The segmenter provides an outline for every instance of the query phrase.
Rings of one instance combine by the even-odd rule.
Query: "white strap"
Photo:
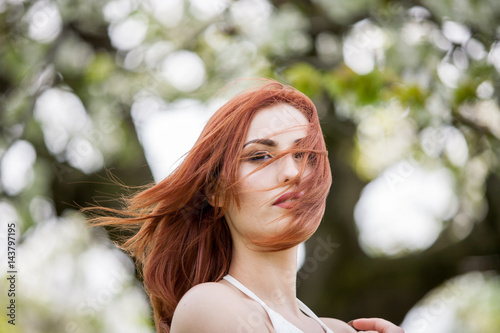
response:
[[[335,333],[329,329],[312,310],[307,307],[303,302],[298,299],[297,300],[299,307],[305,314],[314,319],[318,322],[327,333]]]
[[[294,328],[294,331],[304,333],[294,325],[288,321],[278,313],[272,309],[257,296],[251,291],[241,283],[233,277],[227,273],[223,278],[232,284],[241,291],[245,294],[252,299],[256,301],[265,309],[269,316],[272,322],[275,329],[277,328],[278,321],[283,322],[283,321],[290,325]],[[334,333],[315,315],[313,311],[308,308],[304,303],[297,299],[300,310],[310,317],[316,320],[327,333]]]
[[[265,308],[268,313],[271,309],[257,296],[237,280],[233,277],[228,274],[222,278],[226,280],[232,284],[249,297],[256,301]]]
[[[228,274],[229,275],[224,276],[223,278],[232,284],[238,289],[252,299],[258,302],[266,311],[276,332],[282,333],[283,327],[287,331],[283,333],[304,333],[294,325],[288,321],[278,313],[274,311],[269,307],[257,296],[232,276]]]

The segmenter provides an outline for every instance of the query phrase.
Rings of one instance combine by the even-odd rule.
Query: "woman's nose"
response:
[[[299,164],[296,158],[294,158],[293,154],[287,154],[287,155],[281,158],[280,160],[278,178],[279,183],[282,183],[290,180],[295,177],[299,173],[300,167],[300,162]]]

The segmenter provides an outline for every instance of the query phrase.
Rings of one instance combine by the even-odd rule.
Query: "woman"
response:
[[[110,211],[124,217],[102,217],[97,219],[97,225],[138,227],[138,231],[121,246],[137,259],[146,290],[150,298],[158,331],[175,333],[196,332],[356,332],[352,327],[341,321],[329,318],[320,319],[296,298],[297,247],[315,232],[324,213],[326,197],[331,183],[331,176],[326,149],[315,107],[308,97],[296,90],[269,80],[266,85],[239,94],[223,106],[211,117],[195,145],[178,168],[164,180],[128,200],[124,211]],[[357,329],[385,333],[400,333],[401,329],[382,319],[361,319],[350,323]]]

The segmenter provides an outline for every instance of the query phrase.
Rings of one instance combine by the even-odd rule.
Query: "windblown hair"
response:
[[[228,272],[232,254],[232,240],[224,215],[231,203],[236,203],[240,208],[238,172],[239,165],[245,158],[241,156],[244,142],[252,119],[261,109],[279,104],[289,104],[304,114],[309,122],[306,137],[297,144],[261,164],[254,173],[290,153],[300,157],[302,165],[298,175],[277,187],[283,188],[283,193],[291,187],[304,193],[295,206],[283,215],[293,217],[283,232],[278,235],[250,240],[264,251],[278,251],[290,248],[308,239],[316,230],[323,216],[326,198],[331,184],[331,174],[324,140],[315,106],[307,96],[291,87],[269,80],[266,84],[240,93],[215,112],[206,125],[198,140],[180,165],[162,181],[124,200],[124,207],[120,210],[93,207],[86,209],[100,213],[90,221],[95,225],[124,229],[135,228],[136,233],[118,246],[135,258],[153,308],[155,323],[159,332],[169,332],[174,311],[181,297],[191,288],[199,283],[219,281]],[[271,136],[277,132],[282,125],[278,119],[262,132]],[[305,173],[306,168],[313,171]]]

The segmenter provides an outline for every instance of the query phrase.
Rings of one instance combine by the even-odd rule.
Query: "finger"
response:
[[[351,325],[356,329],[365,331],[368,330],[373,330],[379,333],[405,333],[401,328],[386,320],[378,318],[360,318],[362,319],[357,319],[350,322]]]
[[[354,330],[358,332],[369,333],[379,333],[375,331],[369,331],[363,330],[358,328],[353,325],[354,320],[352,320],[347,323],[347,324],[351,326]]]
[[[353,320],[352,320],[347,323],[347,324],[351,326],[354,330],[358,332],[369,333],[377,333],[379,332],[371,331],[367,331],[359,329],[353,325]]]

